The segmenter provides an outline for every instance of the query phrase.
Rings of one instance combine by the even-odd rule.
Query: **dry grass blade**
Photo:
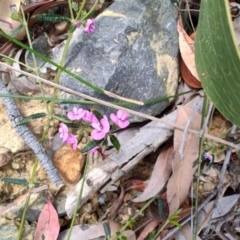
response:
[[[192,181],[193,175],[197,167],[193,168],[193,162],[198,158],[199,139],[194,135],[190,133],[187,134],[186,139],[184,150],[184,157],[182,161],[178,152],[181,142],[182,136],[182,132],[176,129],[174,133],[174,150],[175,152],[172,163],[172,167],[173,173],[169,180],[167,187],[167,198],[169,206],[169,215],[173,214],[180,206],[187,197],[189,188]],[[185,125],[187,121],[189,116],[191,115],[193,110],[184,106],[180,106],[182,107],[178,107],[178,111],[177,124],[183,126]],[[192,122],[190,124],[191,128],[199,131],[200,129],[201,118],[200,114],[196,113],[193,118]]]

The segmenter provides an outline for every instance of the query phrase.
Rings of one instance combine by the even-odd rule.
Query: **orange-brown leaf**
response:
[[[182,59],[193,76],[198,80],[199,80],[199,78],[196,70],[195,59],[195,53],[194,44],[194,40],[191,39],[186,32],[183,27],[181,17],[178,20],[177,31],[178,29],[179,37],[179,45]]]

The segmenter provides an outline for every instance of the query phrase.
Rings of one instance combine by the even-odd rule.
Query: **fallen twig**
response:
[[[18,125],[18,122],[23,118],[20,112],[13,99],[3,97],[2,99],[8,113],[8,116],[11,122],[13,127],[16,131],[22,138],[27,145],[33,150],[36,156],[39,160],[43,167],[47,173],[50,179],[55,185],[59,185],[63,183],[63,182],[57,170],[54,166],[50,158],[46,152],[46,151],[42,145],[36,137],[31,131],[27,125]],[[10,93],[7,89],[4,84],[1,75],[0,80],[0,93],[6,94],[10,94]]]
[[[180,130],[184,130],[186,128],[173,123],[166,122],[158,118],[142,113],[126,108],[119,106],[116,105],[109,102],[92,97],[87,95],[59,85],[47,80],[30,73],[21,70],[17,70],[10,66],[4,63],[0,62],[0,67],[1,65],[9,69],[19,72],[23,74],[34,78],[40,81],[41,82],[67,92],[81,97],[106,106],[116,109],[121,109],[129,113],[143,118],[162,123],[166,125]],[[240,146],[233,143],[214,136],[208,134],[204,134],[204,137],[223,144],[229,146],[233,148],[237,151],[240,150]],[[200,132],[192,129],[188,129],[188,132],[191,133],[196,134],[198,137]]]

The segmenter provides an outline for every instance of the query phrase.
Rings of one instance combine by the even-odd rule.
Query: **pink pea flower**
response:
[[[77,28],[80,28],[81,24],[80,22],[76,22],[75,25]]]
[[[60,123],[59,134],[60,132],[60,137],[64,143],[67,139],[68,137],[69,136],[67,124],[66,126],[64,123]]]
[[[86,27],[84,29],[85,32],[89,34],[92,33],[94,33],[96,29],[96,28],[94,24],[94,19],[88,19],[86,25]]]
[[[67,117],[71,120],[79,120],[84,116],[85,112],[85,110],[81,108],[74,107],[72,111],[68,112]]]
[[[84,120],[86,122],[91,122],[89,123],[96,122],[97,124],[98,120],[96,117],[91,111],[85,110],[85,113],[83,117],[82,116],[82,120]]]
[[[76,136],[72,134],[69,134],[69,135],[66,141],[67,144],[71,144],[73,148],[74,152],[77,148],[78,142]]]
[[[214,160],[214,155],[212,155],[209,151],[205,151],[203,155],[204,159],[205,160],[209,160],[211,162],[215,161]]]
[[[90,154],[94,154],[97,150],[98,148],[99,150],[99,146],[97,146],[93,148],[89,151]]]
[[[129,116],[130,115],[122,110],[119,110],[118,109],[117,114],[115,114],[111,113],[110,116],[111,120],[122,129],[127,127],[130,123],[128,119]]]
[[[102,119],[98,122],[92,122],[92,127],[94,128],[91,134],[92,139],[96,140],[100,140],[104,138],[109,131],[110,129],[110,125],[106,116],[104,115]]]

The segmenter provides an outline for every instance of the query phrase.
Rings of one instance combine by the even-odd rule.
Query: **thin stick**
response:
[[[31,131],[27,125],[18,125],[18,122],[23,118],[15,102],[12,98],[5,98],[3,97],[2,99],[8,113],[8,116],[11,122],[13,127],[19,135],[24,141],[34,152],[36,156],[39,160],[43,167],[47,173],[50,179],[54,184],[58,186],[62,184],[63,182],[51,160],[46,151],[40,142],[37,138]],[[0,78],[0,93],[6,94],[10,94],[10,93],[5,86],[1,77]]]
[[[212,214],[217,208],[222,195],[223,189],[223,187],[226,171],[229,164],[230,159],[232,151],[232,149],[233,148],[229,147],[226,153],[225,159],[223,164],[219,178],[219,182],[217,188],[217,194],[213,211],[212,210]],[[235,125],[232,126],[231,132],[232,134],[236,132],[237,126]],[[212,219],[212,216],[211,217]]]
[[[184,130],[184,127],[178,125],[173,123],[167,122],[161,119],[142,113],[126,108],[101,100],[87,95],[73,90],[54,83],[21,70],[16,70],[10,66],[4,63],[0,62],[0,65],[2,65],[8,68],[16,71],[28,76],[33,77],[42,82],[50,86],[51,86],[55,87],[59,89],[83,98],[88,99],[97,103],[116,109],[121,109],[131,114],[147,119],[164,124],[173,128],[179,129],[180,130]],[[204,134],[204,137],[220,143],[231,147],[235,149],[235,150],[239,150],[240,146],[224,140],[213,136],[208,134]],[[199,133],[200,132],[192,129],[188,129],[188,132],[191,133],[196,134],[198,137]]]

